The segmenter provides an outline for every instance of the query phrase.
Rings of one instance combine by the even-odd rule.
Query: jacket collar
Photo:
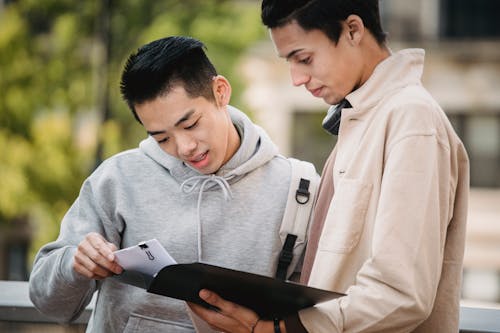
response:
[[[346,98],[351,104],[355,112],[368,110],[380,102],[380,100],[389,94],[406,86],[411,85],[420,84],[423,70],[425,51],[422,49],[406,49],[392,54],[377,65],[369,79],[359,88],[346,96]]]

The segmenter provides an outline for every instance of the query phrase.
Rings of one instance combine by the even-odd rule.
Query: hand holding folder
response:
[[[131,284],[145,289],[151,293],[170,297],[211,307],[205,302],[197,295],[201,289],[207,289],[213,291],[226,300],[239,304],[253,310],[262,318],[282,317],[319,303],[343,296],[342,294],[319,289],[260,275],[202,263],[191,263],[187,264],[171,264],[164,267],[155,275],[146,274],[141,272],[125,269],[123,274],[113,277],[121,282]]]

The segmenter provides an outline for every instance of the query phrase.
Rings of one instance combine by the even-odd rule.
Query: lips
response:
[[[208,152],[206,152],[204,153],[199,155],[189,161],[191,163],[197,163],[205,159],[207,155]]]
[[[311,94],[316,97],[319,97],[321,94],[323,87],[318,87],[320,88],[312,89],[308,89]]]
[[[192,158],[186,161],[192,166],[192,167],[201,171],[208,167],[210,163],[210,160],[209,151],[204,152],[204,153],[196,155]]]

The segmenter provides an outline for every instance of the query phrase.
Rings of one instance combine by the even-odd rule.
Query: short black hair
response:
[[[136,119],[140,122],[135,109],[136,105],[152,100],[169,92],[174,86],[181,85],[189,96],[193,98],[202,96],[209,100],[215,100],[212,89],[213,77],[217,75],[217,71],[206,55],[204,43],[191,37],[179,36],[171,36],[153,41],[141,47],[134,53],[130,55],[124,67],[120,84],[121,95],[132,111]]]
[[[372,34],[380,45],[384,44],[386,39],[386,33],[382,30],[380,16],[378,0],[263,0],[261,7],[261,18],[264,25],[271,29],[285,25],[295,20],[305,31],[317,29],[323,31],[333,43],[337,43],[342,31],[341,21],[345,20],[349,15],[353,14],[357,15],[362,19],[365,26]]]

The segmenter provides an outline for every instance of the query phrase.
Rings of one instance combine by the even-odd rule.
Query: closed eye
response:
[[[157,141],[160,145],[161,144],[167,142],[169,138],[167,137],[164,138]]]
[[[198,125],[198,121],[199,120],[195,121],[192,125],[185,127],[186,130],[192,129],[196,127]]]
[[[307,57],[303,59],[299,59],[298,62],[302,64],[306,64],[306,65],[310,63],[311,61],[311,57]]]

